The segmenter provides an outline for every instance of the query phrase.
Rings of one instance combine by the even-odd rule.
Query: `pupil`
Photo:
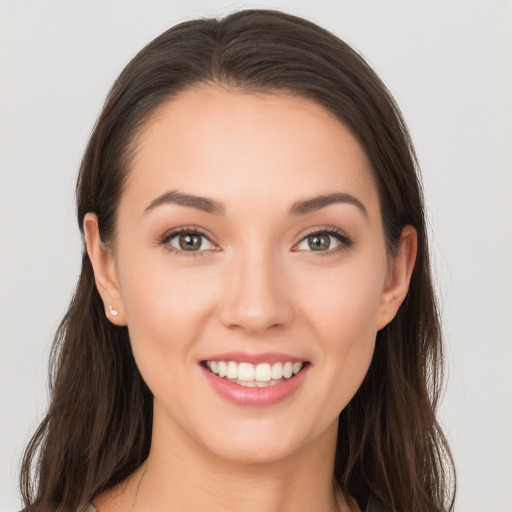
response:
[[[191,251],[200,249],[201,243],[201,237],[198,235],[188,234],[184,234],[179,236],[179,244],[181,249],[187,251]]]
[[[329,249],[330,243],[330,239],[328,235],[320,235],[316,234],[318,235],[313,235],[308,238],[308,242],[309,244],[311,249],[316,251]]]

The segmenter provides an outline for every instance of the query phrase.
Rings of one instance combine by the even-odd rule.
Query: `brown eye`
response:
[[[192,251],[199,250],[201,246],[201,238],[199,235],[191,234],[183,234],[179,236],[179,243],[180,249],[187,251]]]
[[[212,249],[214,246],[210,240],[205,236],[198,233],[190,232],[184,232],[175,235],[168,239],[168,243],[174,248],[181,251],[190,252],[195,252]]]

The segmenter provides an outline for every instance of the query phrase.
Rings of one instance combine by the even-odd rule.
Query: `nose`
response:
[[[235,259],[229,267],[225,281],[223,299],[219,309],[220,322],[229,329],[241,330],[253,335],[262,334],[270,330],[286,326],[292,321],[294,309],[291,296],[282,267],[271,254],[256,253],[255,251]]]

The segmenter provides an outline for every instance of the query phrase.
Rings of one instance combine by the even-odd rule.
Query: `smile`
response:
[[[223,399],[238,406],[251,407],[267,407],[292,398],[304,382],[311,367],[311,363],[289,355],[276,353],[252,354],[237,352],[219,355],[200,361],[200,367],[207,382],[212,390]]]
[[[253,364],[248,362],[222,361],[212,361],[204,361],[205,366],[214,374],[229,381],[245,387],[256,387],[261,388],[278,384],[287,380],[300,372],[303,367],[303,362],[276,362],[272,364],[268,363]]]

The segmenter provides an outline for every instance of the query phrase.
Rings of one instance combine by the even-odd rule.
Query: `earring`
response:
[[[119,313],[119,311],[115,309],[111,306],[109,306],[109,310],[111,315],[113,316],[117,316]]]

